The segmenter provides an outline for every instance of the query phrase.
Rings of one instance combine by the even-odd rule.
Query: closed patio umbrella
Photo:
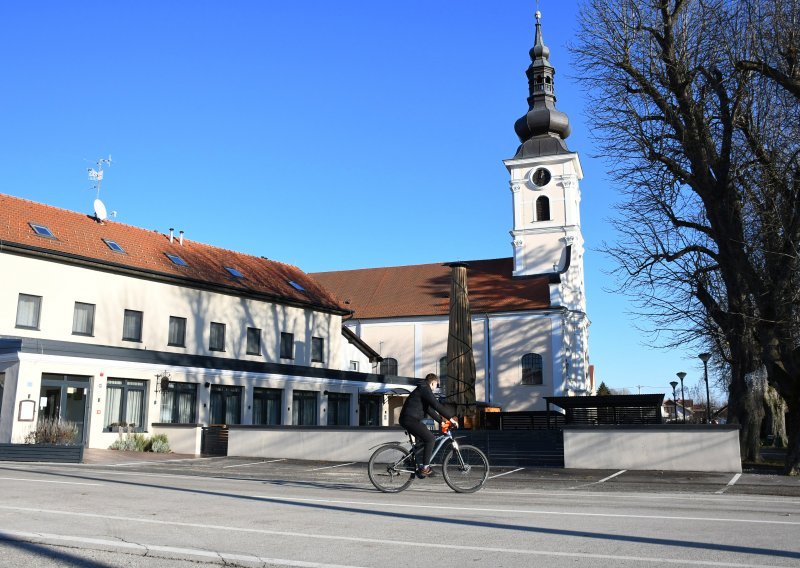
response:
[[[473,416],[476,410],[475,403],[475,387],[476,375],[472,344],[472,331],[467,282],[467,263],[451,263],[451,287],[449,309],[449,329],[447,349],[447,377],[443,379],[446,402],[455,406],[459,416]]]

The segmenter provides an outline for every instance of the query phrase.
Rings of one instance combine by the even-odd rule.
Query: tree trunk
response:
[[[771,439],[774,447],[784,448],[787,447],[788,442],[786,430],[786,404],[777,391],[767,383],[764,395],[764,409],[765,413],[764,426],[764,433],[767,438]]]
[[[762,421],[764,417],[763,400],[763,387],[766,383],[766,370],[762,367],[750,372],[745,372],[740,364],[735,363],[731,365],[733,376],[729,396],[729,423],[740,424],[740,450],[742,460],[756,462],[761,460],[760,450],[761,446],[760,433]]]
[[[796,476],[800,475],[800,406],[787,403],[788,408],[787,421],[788,438],[787,455],[784,472],[785,474]]]

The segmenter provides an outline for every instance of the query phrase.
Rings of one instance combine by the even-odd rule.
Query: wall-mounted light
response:
[[[161,373],[156,374],[156,394],[168,390],[171,377],[168,371],[165,370]]]
[[[207,381],[204,383],[204,387],[206,388],[210,388],[211,383]]]

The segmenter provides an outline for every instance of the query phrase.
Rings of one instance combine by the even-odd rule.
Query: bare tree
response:
[[[789,406],[790,416],[800,417],[800,367],[795,367],[797,348],[797,302],[798,223],[797,98],[791,99],[796,77],[796,49],[783,47],[782,56],[772,57],[776,43],[796,43],[797,1],[657,0],[591,0],[582,8],[580,41],[574,48],[592,98],[591,116],[604,152],[615,162],[614,175],[625,196],[616,223],[621,239],[607,250],[618,260],[623,290],[636,296],[663,344],[702,340],[716,346],[715,352],[730,365],[729,420],[742,425],[742,450],[744,458],[759,459],[760,403],[756,404],[765,364],[769,379]],[[800,418],[795,426],[787,470],[797,469]],[[784,31],[772,25],[778,17],[786,23]]]

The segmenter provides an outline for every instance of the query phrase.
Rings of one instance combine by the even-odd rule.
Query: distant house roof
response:
[[[446,262],[416,265],[314,273],[309,274],[326,288],[335,294],[341,304],[353,311],[355,319],[370,319],[412,316],[436,316],[448,314],[451,279],[451,269]],[[510,311],[538,310],[550,308],[549,276],[512,278],[513,258],[501,258],[499,259],[467,261],[467,271],[470,308],[472,313],[492,313]]]
[[[323,287],[297,267],[279,262],[211,246],[184,238],[182,246],[177,235],[171,244],[169,235],[108,220],[101,222],[91,216],[54,207],[0,193],[0,243],[4,252],[36,256],[159,280],[291,305],[306,306],[334,313],[347,313]],[[42,231],[41,226],[49,230],[49,235]]]

